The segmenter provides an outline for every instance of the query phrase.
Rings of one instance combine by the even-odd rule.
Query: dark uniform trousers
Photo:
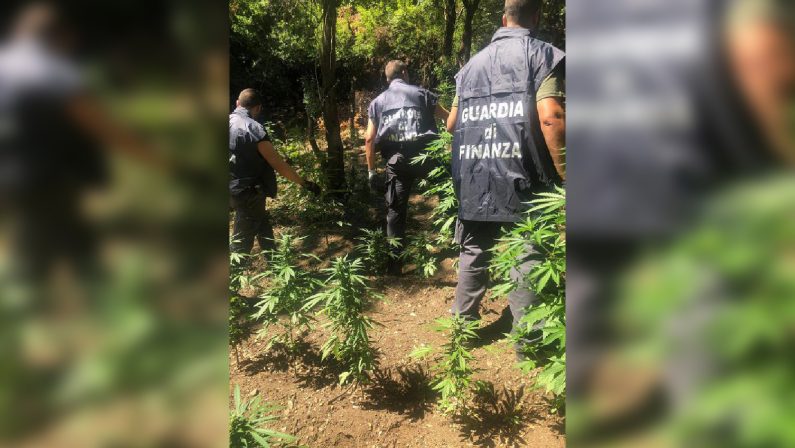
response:
[[[423,164],[417,165],[411,164],[411,152],[404,153],[398,152],[390,157],[386,165],[386,190],[385,197],[387,209],[387,236],[399,239],[402,245],[393,249],[393,255],[399,255],[401,251],[406,232],[406,224],[409,199],[413,185],[416,179],[421,179],[427,176],[435,166],[432,161],[427,161]]]
[[[231,195],[231,204],[235,212],[233,228],[233,241],[231,247],[232,252],[244,254],[249,254],[252,250],[254,239],[258,240],[261,250],[266,251],[273,248],[273,232],[266,206],[266,194],[258,187],[250,187],[239,193]]]
[[[451,310],[452,314],[457,314],[474,319],[480,319],[479,307],[487,288],[489,277],[488,269],[492,255],[491,251],[500,237],[503,228],[511,223],[473,221],[459,220],[456,226],[456,242],[460,245],[459,272],[458,282],[455,295],[455,301]],[[519,286],[507,297],[513,318],[513,324],[514,330],[524,314],[526,309],[535,300],[535,295],[525,280],[528,273],[538,261],[532,246],[528,245],[519,267],[510,273],[511,280]]]

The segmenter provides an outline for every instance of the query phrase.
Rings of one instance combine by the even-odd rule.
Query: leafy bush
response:
[[[497,283],[493,290],[494,295],[504,295],[521,286],[510,278],[511,271],[517,269],[529,245],[540,255],[541,261],[530,269],[525,278],[526,283],[538,299],[528,310],[516,329],[514,340],[522,346],[521,351],[525,358],[519,366],[527,372],[541,366],[541,370],[536,378],[536,384],[554,395],[560,406],[565,398],[566,339],[565,334],[565,283],[566,261],[565,226],[565,191],[558,187],[555,192],[539,194],[537,199],[530,202],[534,206],[528,210],[524,219],[506,233],[495,248],[495,255],[491,268]],[[532,339],[540,331],[541,341],[532,345],[525,342]]]
[[[278,196],[272,202],[270,209],[271,214],[277,222],[319,223],[340,220],[343,216],[344,208],[342,204],[325,195],[316,197],[301,187],[287,180],[281,176],[277,176],[278,180]],[[294,167],[303,178],[317,183],[322,186],[325,193],[329,192],[326,180],[321,168],[321,162],[316,154],[307,148],[303,136],[293,133],[283,140],[275,137],[270,130],[274,147],[290,165]],[[271,126],[266,123],[266,128]]]
[[[434,77],[440,81],[434,90],[439,96],[439,103],[449,109],[451,106],[456,93],[456,87],[454,77],[460,67],[452,56],[451,58],[442,58],[433,68]]]
[[[366,284],[366,278],[362,273],[362,263],[360,259],[349,260],[347,256],[333,260],[330,268],[323,270],[330,275],[324,284],[324,290],[310,298],[305,308],[311,309],[320,304],[324,307],[319,311],[330,319],[324,326],[330,329],[331,335],[322,348],[322,359],[332,356],[344,365],[347,370],[339,375],[340,385],[350,380],[358,384],[367,382],[371,371],[377,366],[377,356],[368,333],[375,323],[372,319],[364,315],[364,311],[376,295]]]
[[[391,248],[396,247],[398,243],[396,239],[387,237],[381,229],[374,230],[362,229],[363,235],[357,238],[358,243],[354,250],[359,256],[362,261],[363,265],[367,266],[370,273],[374,275],[380,275],[386,272],[392,253]]]
[[[304,307],[306,299],[314,293],[318,286],[311,273],[299,267],[298,262],[300,258],[310,256],[299,254],[295,246],[300,239],[288,232],[282,234],[275,242],[275,248],[270,252],[269,263],[264,275],[270,279],[269,287],[260,297],[261,301],[257,303],[258,311],[251,317],[264,320],[264,325],[259,334],[263,337],[269,338],[267,348],[276,343],[282,344],[290,351],[295,349],[297,340],[296,333],[308,331],[311,327],[312,316]],[[274,333],[272,329],[274,325],[280,325],[283,331]],[[280,319],[283,314],[286,318]]]
[[[234,406],[230,413],[230,429],[229,444],[230,448],[255,447],[269,448],[282,445],[295,441],[296,437],[265,428],[263,426],[279,419],[272,413],[280,408],[266,403],[261,403],[258,396],[249,402],[241,399],[239,386],[236,385],[234,391]]]

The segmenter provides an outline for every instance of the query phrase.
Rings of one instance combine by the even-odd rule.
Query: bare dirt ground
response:
[[[372,286],[385,297],[373,305],[368,314],[380,324],[371,334],[380,356],[380,366],[371,384],[360,390],[341,389],[337,384],[339,372],[330,360],[321,361],[320,348],[326,337],[319,321],[314,331],[307,335],[298,355],[288,356],[278,349],[265,350],[266,343],[252,336],[239,347],[240,363],[230,353],[230,397],[233,384],[239,385],[244,396],[260,395],[264,400],[283,406],[279,422],[272,428],[297,436],[301,445],[314,448],[327,447],[560,447],[565,446],[562,417],[549,413],[550,406],[543,392],[534,389],[532,378],[517,369],[512,348],[502,335],[510,330],[510,317],[505,300],[484,300],[482,312],[487,333],[474,351],[475,380],[485,381],[490,387],[475,396],[468,417],[454,419],[441,413],[435,406],[437,396],[430,386],[435,359],[415,360],[407,355],[420,344],[430,344],[438,349],[445,341],[445,335],[434,330],[435,319],[447,315],[454,295],[456,277],[451,257],[444,260],[439,273],[431,279],[422,279],[409,271],[402,277],[372,278]],[[302,250],[314,253],[324,260],[351,252],[352,242],[330,228],[312,231],[328,232],[328,237],[308,237]],[[416,196],[412,199],[413,215],[408,227],[427,221],[425,214],[428,209],[422,197]]]

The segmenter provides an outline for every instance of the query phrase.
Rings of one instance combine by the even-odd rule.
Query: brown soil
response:
[[[493,329],[494,337],[485,339],[486,345],[474,349],[476,373],[475,379],[489,382],[494,388],[478,395],[469,417],[455,420],[442,414],[435,406],[436,397],[429,384],[433,374],[433,359],[417,361],[407,356],[415,347],[426,343],[438,348],[445,342],[444,334],[434,331],[434,320],[445,315],[450,306],[455,287],[455,273],[451,268],[452,259],[447,259],[441,272],[428,281],[409,274],[401,278],[373,278],[373,285],[384,297],[368,313],[381,324],[374,329],[372,336],[380,355],[380,367],[371,385],[355,391],[337,387],[337,371],[329,361],[321,361],[319,351],[326,335],[319,327],[305,338],[305,344],[298,355],[289,357],[277,349],[265,350],[266,343],[251,336],[240,348],[240,364],[230,355],[231,384],[239,384],[244,396],[260,395],[265,400],[283,406],[281,420],[274,428],[297,436],[301,444],[310,447],[563,447],[565,443],[562,433],[562,418],[549,413],[549,404],[542,393],[533,389],[532,379],[514,367],[514,353],[501,334],[510,330],[510,316],[503,301],[484,300],[484,325]]]

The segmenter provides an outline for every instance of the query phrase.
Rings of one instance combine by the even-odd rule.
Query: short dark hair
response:
[[[542,4],[542,0],[505,0],[504,11],[506,18],[513,22],[526,27],[531,26],[533,17],[541,8]]]
[[[239,105],[244,108],[249,109],[258,106],[262,104],[261,98],[259,92],[255,89],[251,88],[247,88],[242,91],[239,95],[238,100]]]
[[[385,70],[385,74],[388,82],[391,82],[393,79],[402,77],[403,73],[407,71],[407,65],[403,61],[397,60],[392,60],[387,63]]]

